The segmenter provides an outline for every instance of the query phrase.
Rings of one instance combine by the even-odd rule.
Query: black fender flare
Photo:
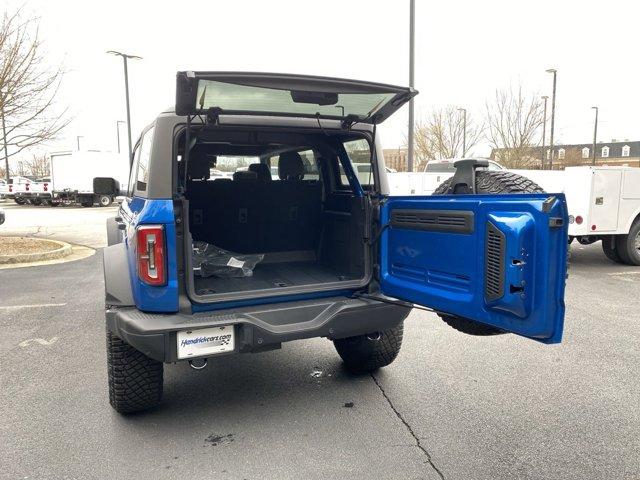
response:
[[[109,306],[135,306],[135,302],[133,298],[127,253],[125,244],[121,242],[107,247],[103,249],[103,262],[105,293],[105,304]]]

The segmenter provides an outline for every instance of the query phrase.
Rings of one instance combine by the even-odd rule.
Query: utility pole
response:
[[[126,54],[121,52],[113,51],[107,51],[107,53],[122,57],[123,61],[124,69],[125,91],[126,105],[127,125],[128,141],[128,151],[130,166],[132,162],[132,140],[131,133],[130,110],[129,92],[128,79],[128,65],[127,63],[128,59],[142,59],[142,57]]]
[[[594,136],[593,134],[592,156],[592,165],[594,165],[595,167],[596,159],[596,149],[597,137],[598,117],[599,109],[597,106],[593,106],[592,109],[595,109]]]
[[[415,0],[410,0],[410,18],[409,41],[409,84],[410,88],[414,88],[414,63],[415,17]],[[413,171],[414,149],[414,100],[412,97],[409,103],[409,117],[408,146],[407,165],[409,173]]]
[[[556,69],[549,69],[545,72],[553,74],[553,79],[552,102],[551,123],[550,132],[550,161],[549,165],[551,170],[553,169],[554,151],[554,133],[555,115],[556,93],[557,71]]]
[[[121,153],[121,149],[120,136],[119,124],[127,124],[125,123],[127,122],[118,120],[119,121],[116,121],[117,141],[117,152],[120,153]]]
[[[5,119],[4,106],[6,96],[0,91],[0,112],[2,119],[3,143],[4,154],[5,160],[5,177],[7,185],[9,185],[10,181],[9,161],[7,140]]]
[[[456,110],[463,112],[463,147],[462,158],[466,158],[466,140],[467,118],[467,110],[464,108],[459,108]]]
[[[544,101],[543,120],[543,128],[542,145],[541,162],[541,166],[544,171],[545,165],[545,152],[546,132],[546,128],[547,108],[547,104],[548,96],[541,96]]]
[[[78,136],[76,137],[77,139],[77,150],[80,151],[80,138],[85,138],[82,136]]]

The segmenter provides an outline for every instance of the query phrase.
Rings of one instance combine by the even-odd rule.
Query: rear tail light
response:
[[[29,191],[30,187],[30,185],[31,184],[27,183],[25,185],[25,191]]]
[[[152,286],[160,286],[166,284],[165,251],[165,242],[164,227],[161,225],[145,225],[137,227],[136,240],[138,276],[141,281]]]
[[[578,215],[578,216],[575,217],[575,223],[579,225],[583,223],[583,217]]]
[[[13,186],[11,183],[9,186],[8,192],[9,191],[10,194],[13,190]]]
[[[47,192],[48,190],[48,184],[46,183],[44,183],[43,187],[43,191]]]

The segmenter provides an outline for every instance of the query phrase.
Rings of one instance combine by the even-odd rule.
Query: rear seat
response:
[[[280,181],[271,181],[271,175],[264,175],[265,168],[251,165],[248,171],[234,173],[234,180],[220,179],[213,181],[194,180],[189,183],[187,195],[190,201],[190,229],[194,240],[206,241],[222,248],[240,253],[263,253],[267,252],[315,249],[321,224],[321,184],[317,181],[306,181],[302,179],[304,172],[301,158],[296,152],[289,152],[280,156],[279,171]],[[262,170],[259,181],[256,172]]]

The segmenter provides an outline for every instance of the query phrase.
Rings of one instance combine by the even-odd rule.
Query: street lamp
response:
[[[553,74],[553,79],[552,102],[551,123],[550,132],[550,169],[553,169],[554,149],[554,135],[555,113],[556,93],[557,71],[556,69],[547,69],[546,72]]]
[[[595,109],[594,136],[593,134],[592,157],[592,165],[595,165],[596,159],[596,147],[597,137],[598,117],[599,109],[597,106],[593,106],[592,109]]]
[[[463,112],[463,149],[462,158],[466,158],[466,140],[467,118],[467,110],[464,108],[458,108],[457,110],[461,112]]]
[[[543,121],[543,131],[542,144],[541,163],[542,169],[544,169],[545,161],[545,152],[546,130],[546,126],[547,108],[547,104],[548,96],[542,96],[543,101],[544,99]]]
[[[124,124],[127,122],[118,120],[119,121],[116,121],[117,141],[117,152],[120,153],[121,153],[120,137],[120,133],[119,126],[121,123]]]
[[[415,24],[415,0],[410,0],[410,17],[409,40],[409,86],[412,90],[414,86],[414,68]],[[409,101],[409,119],[407,167],[409,172],[413,171],[414,147],[414,101],[413,97]]]
[[[131,133],[130,110],[129,96],[128,77],[128,67],[127,63],[128,59],[142,59],[142,57],[131,55],[116,51],[107,51],[108,54],[112,54],[123,58],[124,71],[125,89],[126,107],[127,121],[128,143],[128,147],[129,161],[131,165],[132,159],[132,144]]]

